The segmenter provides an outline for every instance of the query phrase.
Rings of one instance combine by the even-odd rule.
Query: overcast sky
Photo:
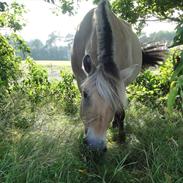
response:
[[[24,3],[26,7],[27,11],[27,13],[25,16],[26,23],[26,27],[21,31],[21,34],[25,40],[30,40],[36,38],[40,39],[43,41],[47,40],[48,36],[51,32],[55,31],[62,36],[66,36],[69,33],[74,34],[76,30],[78,24],[79,24],[86,13],[95,6],[93,5],[91,0],[85,1],[78,2],[80,2],[80,6],[77,11],[78,13],[74,16],[70,16],[61,14],[57,17],[53,12],[54,5],[53,5],[46,3],[42,0],[19,0],[16,2]],[[142,32],[150,33],[162,30],[166,30],[170,31],[174,30],[175,25],[173,25],[169,23],[164,23],[150,22],[145,28]],[[4,1],[11,2],[13,1],[12,0],[6,0]]]

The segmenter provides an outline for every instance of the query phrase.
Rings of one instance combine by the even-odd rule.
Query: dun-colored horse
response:
[[[137,37],[133,32],[130,25],[124,21],[116,17],[110,9],[107,1],[103,0],[99,4],[96,9],[91,10],[83,19],[76,33],[73,46],[72,61],[72,68],[78,84],[82,96],[81,103],[80,114],[84,123],[85,131],[85,143],[92,149],[102,150],[106,149],[106,132],[112,119],[113,121],[113,125],[119,127],[119,141],[122,142],[125,140],[124,126],[123,122],[125,114],[124,110],[127,105],[127,100],[125,92],[125,87],[135,79],[140,71],[143,65],[152,65],[163,59],[159,49],[152,49],[156,47],[151,47],[146,50],[142,50],[141,46]]]

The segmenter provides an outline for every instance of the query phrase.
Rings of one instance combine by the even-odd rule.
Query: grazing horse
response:
[[[122,143],[125,139],[124,127],[123,121],[125,114],[124,110],[127,105],[127,100],[125,92],[125,87],[135,79],[140,71],[143,65],[154,65],[159,60],[163,60],[160,54],[160,50],[149,49],[142,50],[139,40],[132,30],[130,24],[116,17],[110,9],[107,1],[102,0],[96,8],[88,12],[79,26],[74,39],[73,49],[71,61],[74,74],[82,96],[80,111],[81,119],[83,120],[85,129],[85,142],[91,149],[98,150],[106,150],[106,132],[112,119],[113,121],[113,126],[119,126],[119,139]]]

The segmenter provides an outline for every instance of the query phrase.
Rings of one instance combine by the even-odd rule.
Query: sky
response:
[[[24,39],[28,41],[32,39],[38,38],[44,42],[47,40],[49,34],[54,31],[61,36],[65,36],[70,33],[71,34],[75,34],[77,27],[87,12],[95,6],[93,5],[91,0],[85,1],[79,1],[79,7],[77,7],[77,12],[74,16],[64,15],[60,13],[57,17],[53,12],[53,10],[55,6],[45,2],[42,0],[18,0],[16,1],[25,4],[27,11],[26,16],[25,14],[26,25],[20,33]],[[142,30],[148,34],[162,30],[164,30],[173,31],[175,27],[173,24],[165,22],[157,23],[159,22],[151,22]],[[12,0],[4,0],[7,2],[12,2]]]

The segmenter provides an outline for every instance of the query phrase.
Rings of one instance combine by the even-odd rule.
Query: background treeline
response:
[[[171,45],[173,42],[173,40],[175,36],[175,32],[173,31],[169,32],[171,31],[161,31],[152,33],[148,36],[148,35],[144,33],[141,33],[141,35],[139,37],[141,43],[145,43],[160,42],[164,42],[168,44],[166,45]]]
[[[44,44],[40,39],[35,39],[28,42],[31,52],[31,57],[36,60],[70,60],[70,58],[71,52],[70,54],[71,47],[71,43],[73,40],[73,35],[69,34],[65,37],[61,37],[57,34],[54,32],[48,36],[48,38]]]
[[[71,50],[73,40],[74,36],[70,34],[63,38],[54,32],[50,34],[46,42],[44,44],[41,40],[37,39],[32,40],[28,42],[31,52],[31,57],[36,60],[70,60]],[[175,35],[175,32],[163,31],[158,31],[160,32],[155,32],[149,35],[142,33],[139,38],[140,38],[141,43],[160,42],[166,42],[169,46],[173,41],[173,39]],[[66,46],[61,46],[64,44]]]

